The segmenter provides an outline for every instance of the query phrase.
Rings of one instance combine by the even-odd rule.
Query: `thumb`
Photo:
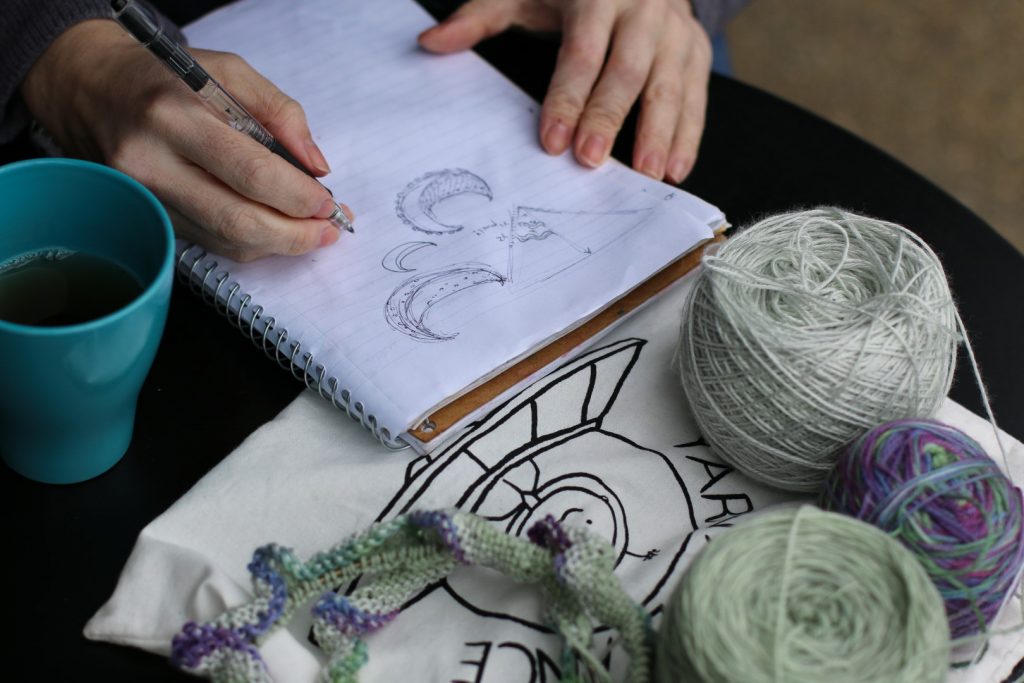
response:
[[[512,24],[518,4],[518,0],[472,0],[462,6],[445,21],[419,35],[418,42],[426,50],[437,53],[448,53],[469,49],[481,41],[504,31]]]

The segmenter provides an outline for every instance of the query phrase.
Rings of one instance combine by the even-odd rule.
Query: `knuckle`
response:
[[[691,39],[690,43],[694,56],[702,62],[710,64],[712,57],[712,48],[711,41],[705,30],[693,19],[693,25],[689,33]]]
[[[273,173],[272,169],[273,157],[268,153],[248,157],[239,164],[239,174],[240,190],[247,194],[259,194],[262,189],[269,187],[273,180]]]
[[[566,118],[571,120],[579,116],[586,103],[584,98],[580,94],[576,92],[564,89],[550,91],[545,102],[545,106],[552,115]]]
[[[219,59],[221,68],[227,77],[235,77],[252,70],[246,60],[237,54],[229,52],[222,52]]]
[[[235,246],[239,253],[246,251],[251,247],[253,230],[256,223],[256,217],[250,206],[244,202],[237,202],[228,205],[219,211],[212,227],[215,233],[225,241]]]
[[[627,57],[625,58],[617,58],[613,61],[609,61],[607,71],[615,73],[619,81],[632,84],[642,83],[646,81],[649,71],[643,64],[632,58]]]
[[[275,90],[269,96],[266,106],[266,110],[268,113],[268,122],[278,125],[286,124],[305,120],[305,114],[303,109],[298,102],[280,90]]]
[[[156,87],[148,90],[141,94],[137,107],[143,128],[161,131],[171,127],[176,121],[178,114],[173,92],[165,87]]]
[[[662,151],[666,151],[671,141],[673,130],[665,128],[654,128],[649,126],[637,131],[635,147],[641,149],[657,149]]]
[[[243,263],[246,263],[254,261],[266,255],[262,252],[251,249],[240,249],[238,250],[232,250],[226,255],[233,260]]]
[[[298,118],[305,118],[305,113],[300,103],[286,94],[279,91],[280,98],[281,102],[280,107],[280,111],[282,116],[289,119]]]
[[[123,137],[114,141],[105,155],[105,160],[107,164],[134,177],[145,184],[144,180],[140,177],[140,173],[144,170],[139,162],[141,158],[133,139]]]
[[[289,255],[300,255],[308,252],[315,248],[319,242],[319,232],[312,228],[303,227],[292,230],[284,251]]]
[[[604,62],[605,54],[603,44],[593,37],[585,35],[579,35],[566,39],[561,49],[564,59],[572,63],[578,68],[584,69],[596,72],[600,69]]]
[[[636,12],[640,13],[651,19],[661,19],[666,18],[671,9],[667,0],[631,0],[631,9]]]
[[[682,89],[677,82],[664,80],[660,80],[652,83],[644,92],[642,104],[646,107],[655,106],[663,106],[668,105],[677,106],[682,99]]]
[[[584,113],[582,126],[604,132],[615,133],[621,126],[628,109],[615,102],[604,101],[591,104]]]
[[[310,182],[311,183],[304,183],[304,187],[308,191],[296,193],[296,197],[304,197],[299,208],[299,213],[298,217],[310,217],[315,215],[331,195],[324,193],[322,189]]]

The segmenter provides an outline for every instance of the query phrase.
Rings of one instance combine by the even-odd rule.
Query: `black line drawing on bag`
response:
[[[405,259],[409,257],[415,252],[426,247],[435,247],[438,245],[434,242],[422,241],[413,241],[400,244],[387,252],[383,258],[381,264],[384,269],[393,272],[411,272],[417,269],[408,267],[404,263]]]
[[[670,457],[602,427],[646,341],[634,338],[617,341],[587,353],[564,365],[483,419],[440,453],[420,457],[410,463],[401,487],[377,518],[379,522],[415,509],[457,507],[488,518],[510,534],[524,537],[532,524],[550,514],[565,524],[584,525],[605,537],[614,547],[616,571],[630,575],[630,594],[650,609],[661,604],[669,580],[698,525],[689,491]],[[548,631],[535,614],[516,604],[507,604],[493,590],[493,585],[476,576],[455,574],[426,590],[424,595],[441,585],[454,599],[475,614],[509,620],[540,631]],[[659,506],[647,505],[647,498],[660,500]],[[658,539],[673,539],[669,545],[659,544]],[[628,460],[628,472],[621,467]]]
[[[485,197],[490,201],[493,197],[491,190],[487,183],[477,175],[463,169],[456,168],[429,172],[411,181],[397,196],[395,206],[398,217],[406,224],[416,230],[430,234],[446,234],[460,231],[466,226],[456,223],[447,223],[440,219],[436,213],[437,206],[447,199],[460,195],[473,194]]]
[[[441,332],[430,328],[426,320],[432,309],[442,302],[477,286],[490,283],[505,284],[505,276],[484,264],[474,263],[464,263],[425,272],[403,281],[386,300],[383,316],[389,326],[415,340],[423,342],[437,342],[451,340],[458,336],[458,332]]]

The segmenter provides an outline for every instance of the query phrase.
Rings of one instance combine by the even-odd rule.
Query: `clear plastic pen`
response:
[[[233,128],[249,136],[308,175],[313,175],[282,145],[182,47],[164,32],[157,22],[131,0],[112,0],[111,4],[115,19],[192,90],[224,121]],[[340,206],[335,202],[333,213],[326,219],[339,229],[354,232],[352,224]]]

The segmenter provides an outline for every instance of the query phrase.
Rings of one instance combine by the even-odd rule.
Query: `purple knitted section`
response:
[[[277,571],[272,568],[271,563],[278,551],[276,546],[268,545],[258,548],[254,553],[253,558],[247,567],[251,574],[256,585],[261,584],[269,587],[270,593],[267,610],[259,612],[259,619],[254,623],[245,625],[242,629],[251,637],[256,637],[266,632],[282,615],[288,595],[287,586],[283,577]]]
[[[194,622],[187,622],[179,633],[172,640],[171,664],[179,668],[194,669],[199,666],[204,658],[215,652],[227,649],[243,652],[262,665],[263,661],[257,649],[243,636],[229,628],[206,625],[199,625]]]
[[[228,649],[246,652],[256,660],[262,662],[257,649],[252,643],[254,639],[267,632],[282,616],[288,595],[284,578],[271,566],[271,562],[280,551],[275,545],[267,545],[256,550],[248,566],[254,585],[263,587],[270,595],[266,609],[258,611],[254,622],[243,624],[235,629],[213,626],[208,624],[200,626],[192,622],[187,623],[173,639],[171,661],[174,665],[182,668],[193,669],[207,656],[219,650]]]
[[[358,636],[373,632],[389,623],[400,613],[400,609],[382,613],[366,611],[355,606],[345,597],[332,592],[322,594],[313,609],[314,616],[324,620],[340,632],[352,636]]]
[[[539,546],[554,552],[553,559],[553,566],[555,575],[560,581],[564,581],[564,571],[566,562],[565,551],[572,546],[572,542],[561,525],[553,516],[549,514],[535,524],[528,530],[527,534],[530,541]]]
[[[413,511],[408,516],[409,521],[415,526],[422,529],[430,529],[437,533],[445,547],[451,552],[454,559],[461,564],[470,564],[459,540],[457,529],[450,515],[440,511]]]

